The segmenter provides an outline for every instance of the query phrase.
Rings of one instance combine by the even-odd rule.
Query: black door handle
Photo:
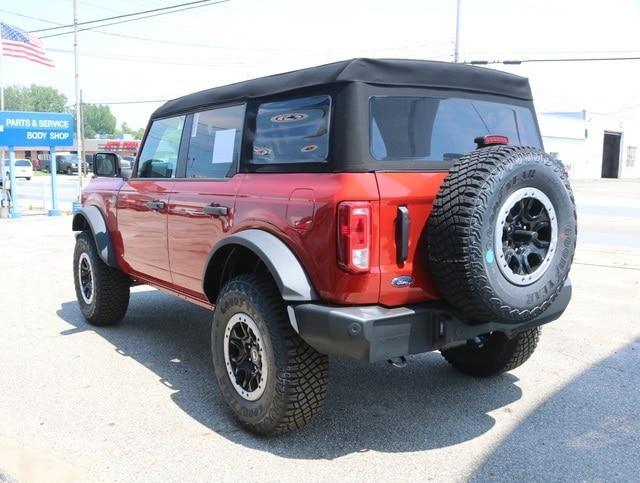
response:
[[[161,201],[151,201],[146,203],[146,205],[150,210],[154,210],[156,211],[164,209],[166,205],[165,202]]]
[[[203,212],[208,215],[213,216],[228,216],[228,211],[229,211],[228,207],[224,206],[212,206],[208,205],[203,208]]]
[[[396,231],[397,261],[400,264],[405,262],[408,258],[409,240],[409,236],[410,220],[408,206],[397,206]]]

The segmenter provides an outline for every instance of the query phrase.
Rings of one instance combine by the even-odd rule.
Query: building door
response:
[[[618,178],[619,174],[620,149],[621,141],[621,133],[605,132],[604,136],[603,147],[602,167],[601,178]]]

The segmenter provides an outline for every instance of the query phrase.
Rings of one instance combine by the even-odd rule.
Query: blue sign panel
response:
[[[0,146],[9,147],[21,147],[40,146],[44,147],[63,146],[74,146],[74,125],[73,116],[69,114],[36,112],[0,111]]]

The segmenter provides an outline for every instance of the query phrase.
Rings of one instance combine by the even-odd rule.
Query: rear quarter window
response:
[[[370,101],[370,131],[371,135],[370,150],[372,155],[376,160],[385,161],[404,160],[445,161],[456,159],[467,154],[476,148],[474,138],[490,134],[508,136],[510,144],[540,147],[539,136],[532,111],[525,107],[504,103],[458,98],[412,97],[372,97]]]
[[[327,158],[329,149],[329,127],[331,107],[331,96],[313,96],[260,104],[257,112],[255,133],[251,165],[303,163],[325,162]]]

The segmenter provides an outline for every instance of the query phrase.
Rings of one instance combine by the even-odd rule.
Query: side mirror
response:
[[[121,174],[120,164],[118,155],[114,153],[95,153],[93,161],[93,170],[96,177],[119,177]]]

